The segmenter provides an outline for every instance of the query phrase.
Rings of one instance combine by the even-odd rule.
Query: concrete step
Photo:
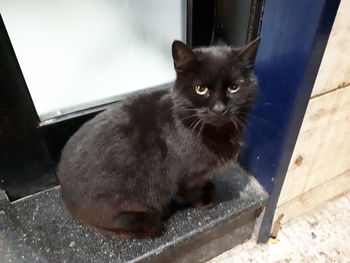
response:
[[[11,203],[4,197],[0,198],[0,247],[1,263],[46,262],[44,263],[65,262],[84,263],[93,262],[204,262],[250,238],[256,218],[256,211],[266,203],[267,195],[254,178],[245,174],[240,168],[231,168],[224,174],[216,177],[217,203],[214,208],[207,210],[202,210],[190,208],[179,211],[167,221],[167,230],[162,237],[138,240],[134,239],[128,240],[108,237],[94,232],[76,222],[67,212],[60,198],[59,187],[27,197]]]

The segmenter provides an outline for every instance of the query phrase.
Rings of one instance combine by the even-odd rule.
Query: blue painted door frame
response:
[[[321,61],[339,4],[340,0],[265,0],[261,31],[261,43],[254,70],[259,80],[260,86],[260,95],[248,122],[245,147],[241,156],[241,164],[255,176],[270,194],[270,196],[261,227],[258,242],[264,242],[268,240],[275,209],[295,144]]]

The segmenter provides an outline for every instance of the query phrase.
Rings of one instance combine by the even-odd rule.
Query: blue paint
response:
[[[257,242],[267,242],[269,235],[276,206],[297,137],[318,70],[327,42],[340,0],[266,0],[261,33],[262,39],[255,66],[255,71],[260,83],[261,94],[249,120],[246,136],[246,147],[242,153],[241,164],[255,176],[270,194]]]
[[[246,148],[243,152],[241,159],[242,165],[252,173],[261,183],[270,194],[273,190],[274,180],[282,166],[288,166],[288,163],[281,163],[286,151],[291,154],[295,143],[296,136],[299,131],[301,121],[306,108],[308,99],[311,93],[317,70],[311,77],[309,67],[314,49],[318,47],[318,55],[322,56],[325,43],[328,37],[339,2],[335,0],[305,0],[301,1],[291,0],[267,0],[265,6],[261,34],[262,39],[254,70],[259,80],[260,88],[260,95],[258,101],[249,118],[246,137]],[[299,116],[300,123],[295,123],[295,113]],[[318,70],[319,65],[311,65]],[[292,136],[294,141],[290,142]],[[318,41],[322,42],[320,46]]]

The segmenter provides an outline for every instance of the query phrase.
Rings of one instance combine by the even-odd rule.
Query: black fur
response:
[[[179,41],[174,41],[172,49],[175,69],[178,77],[171,89],[158,91],[147,91],[131,97],[113,106],[82,126],[72,137],[64,148],[58,168],[58,175],[61,186],[62,196],[68,209],[76,219],[101,232],[122,237],[141,237],[159,235],[164,228],[161,219],[168,216],[169,206],[175,196],[182,198],[192,205],[201,208],[209,208],[213,203],[214,186],[209,181],[210,177],[236,160],[246,116],[255,98],[257,87],[256,79],[251,71],[259,41],[258,39],[242,49],[235,49],[225,46],[203,48],[192,50]],[[195,89],[196,84],[208,88],[207,95],[199,95]],[[239,90],[235,93],[228,93],[228,87],[235,84],[239,85]],[[226,109],[220,113],[214,113],[214,108],[221,110]]]

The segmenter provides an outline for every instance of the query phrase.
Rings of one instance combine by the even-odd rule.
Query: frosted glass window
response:
[[[185,40],[185,5],[183,0],[24,0],[0,0],[0,11],[35,106],[41,120],[117,100],[134,91],[160,85],[172,81],[175,76],[173,69],[171,57],[171,44],[174,39]]]

